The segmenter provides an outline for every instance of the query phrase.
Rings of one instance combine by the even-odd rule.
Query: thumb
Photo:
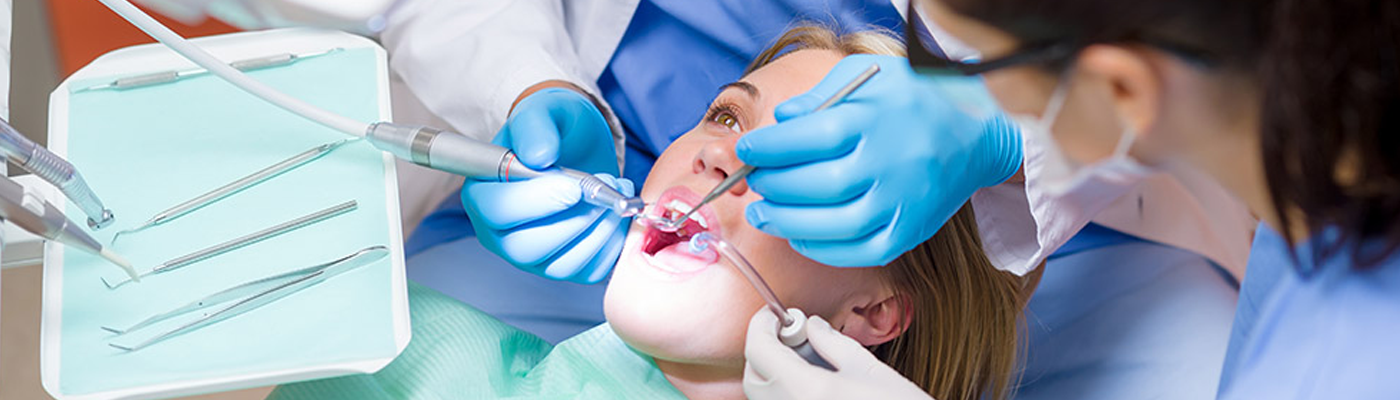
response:
[[[573,112],[574,105],[569,96],[576,94],[565,88],[549,88],[532,94],[520,102],[500,133],[505,136],[504,145],[508,146],[526,166],[536,169],[544,169],[552,166],[558,161],[563,132],[556,114],[568,115]]]

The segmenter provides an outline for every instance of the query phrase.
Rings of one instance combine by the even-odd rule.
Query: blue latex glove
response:
[[[750,224],[767,233],[788,239],[796,251],[817,261],[836,266],[882,266],[931,237],[979,188],[1002,183],[1021,167],[1022,147],[1018,129],[1000,112],[979,78],[971,77],[918,77],[903,57],[856,55],[843,59],[813,90],[784,102],[774,110],[778,124],[748,133],[735,144],[738,158],[758,169],[748,177],[748,186],[766,198],[747,207],[746,217]],[[811,111],[872,64],[877,62],[882,70],[842,102],[817,114]]]
[[[547,176],[529,180],[506,183],[491,181],[466,180],[462,192],[463,204],[483,246],[523,270],[550,278],[585,283],[596,283],[605,278],[620,254],[627,226],[626,221],[614,212],[582,202],[578,181],[560,176]],[[518,103],[512,115],[492,142],[514,150],[522,164],[540,170],[562,166],[593,173],[629,197],[635,192],[632,182],[614,176],[618,171],[612,135],[605,119],[595,105],[583,95],[568,89],[550,88],[533,93]]]

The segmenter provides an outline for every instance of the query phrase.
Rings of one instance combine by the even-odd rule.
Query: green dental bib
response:
[[[669,383],[650,357],[628,347],[607,324],[600,325],[552,347],[544,341],[456,300],[419,285],[410,283],[409,294],[413,338],[402,354],[382,370],[372,375],[358,375],[289,384],[276,389],[269,399],[475,399],[488,398],[573,399],[684,399],[683,395]]]

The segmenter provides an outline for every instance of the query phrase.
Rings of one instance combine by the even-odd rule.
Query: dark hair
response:
[[[1193,48],[1215,59],[1217,67],[1249,78],[1260,91],[1260,145],[1269,194],[1283,225],[1280,230],[1292,243],[1291,221],[1301,219],[1313,235],[1335,226],[1337,238],[1313,254],[1321,258],[1347,249],[1360,269],[1382,262],[1400,247],[1400,0],[1256,0],[1234,1],[1198,0],[943,0],[953,11],[1002,29],[1026,44],[1060,41],[1080,44],[1126,42],[1148,37]],[[1347,244],[1374,239],[1380,242],[1343,249]]]

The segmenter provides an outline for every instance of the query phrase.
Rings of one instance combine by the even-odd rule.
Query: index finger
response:
[[[868,120],[873,113],[866,111],[864,104],[839,104],[830,108],[749,132],[739,139],[735,146],[736,156],[745,163],[757,167],[784,167],[838,158],[848,154],[856,148],[861,138],[860,129],[871,124]]]

